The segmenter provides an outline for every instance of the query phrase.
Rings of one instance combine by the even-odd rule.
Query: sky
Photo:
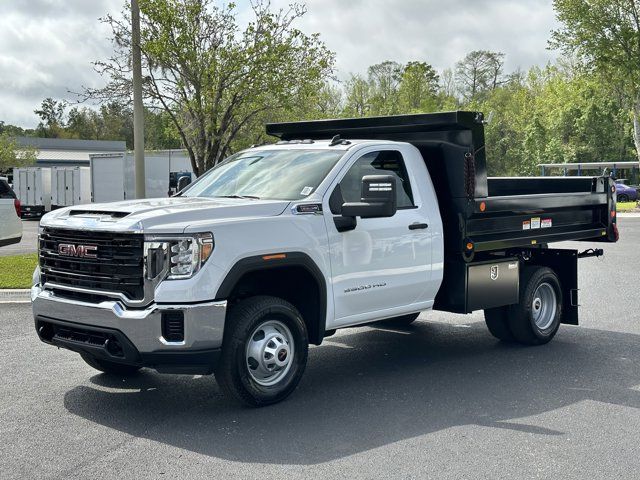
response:
[[[386,60],[393,60],[403,63],[414,60],[428,62],[439,70],[450,68],[469,51],[483,49],[506,53],[506,70],[526,69],[533,65],[544,65],[555,58],[556,54],[546,49],[551,30],[557,27],[551,0],[306,0],[308,12],[296,25],[306,33],[319,33],[328,47],[336,53],[337,78],[346,79],[350,73],[365,73],[368,66]],[[85,86],[100,86],[105,82],[93,69],[91,62],[108,57],[111,51],[108,29],[98,19],[108,13],[117,14],[125,3],[121,0],[0,0],[0,120],[27,128],[34,128],[39,121],[33,111],[45,97],[74,100],[73,93]],[[248,0],[238,0],[240,18],[249,19]],[[273,8],[286,7],[292,0],[272,0]]]

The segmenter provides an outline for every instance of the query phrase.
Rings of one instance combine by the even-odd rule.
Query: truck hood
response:
[[[100,204],[80,205],[54,211],[44,216],[41,221],[41,226],[78,229],[113,231],[132,231],[150,233],[182,233],[191,223],[209,220],[213,223],[217,221],[243,219],[251,217],[264,217],[280,215],[290,203],[289,201],[275,200],[175,197],[169,198],[134,200]]]

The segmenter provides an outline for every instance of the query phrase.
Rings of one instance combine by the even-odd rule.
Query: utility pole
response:
[[[131,0],[132,40],[132,54],[134,117],[134,151],[135,173],[136,195],[138,199],[145,198],[145,176],[144,143],[144,112],[142,96],[142,68],[140,42],[140,13],[138,0]]]

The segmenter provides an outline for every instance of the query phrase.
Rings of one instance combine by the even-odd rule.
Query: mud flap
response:
[[[538,265],[550,268],[555,272],[560,281],[563,298],[563,308],[562,323],[566,324],[575,325],[579,325],[578,304],[578,250],[554,249],[538,249],[530,251],[531,255],[527,265]]]

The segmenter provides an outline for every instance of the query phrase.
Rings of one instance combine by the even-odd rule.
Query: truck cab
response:
[[[32,297],[36,331],[42,341],[79,352],[85,361],[99,370],[116,375],[132,374],[144,366],[168,373],[214,374],[223,391],[254,407],[278,402],[293,392],[305,369],[309,344],[319,345],[337,329],[384,320],[407,326],[422,312],[434,309],[464,314],[484,309],[489,331],[500,340],[540,345],[552,340],[561,323],[577,324],[577,259],[602,254],[597,248],[582,252],[546,248],[550,242],[570,239],[597,242],[618,240],[615,219],[615,187],[610,179],[598,177],[557,182],[553,179],[487,179],[482,116],[471,111],[442,114],[269,125],[266,130],[280,141],[234,154],[173,198],[130,201],[65,208],[46,215],[41,221],[39,267],[34,274]]]

